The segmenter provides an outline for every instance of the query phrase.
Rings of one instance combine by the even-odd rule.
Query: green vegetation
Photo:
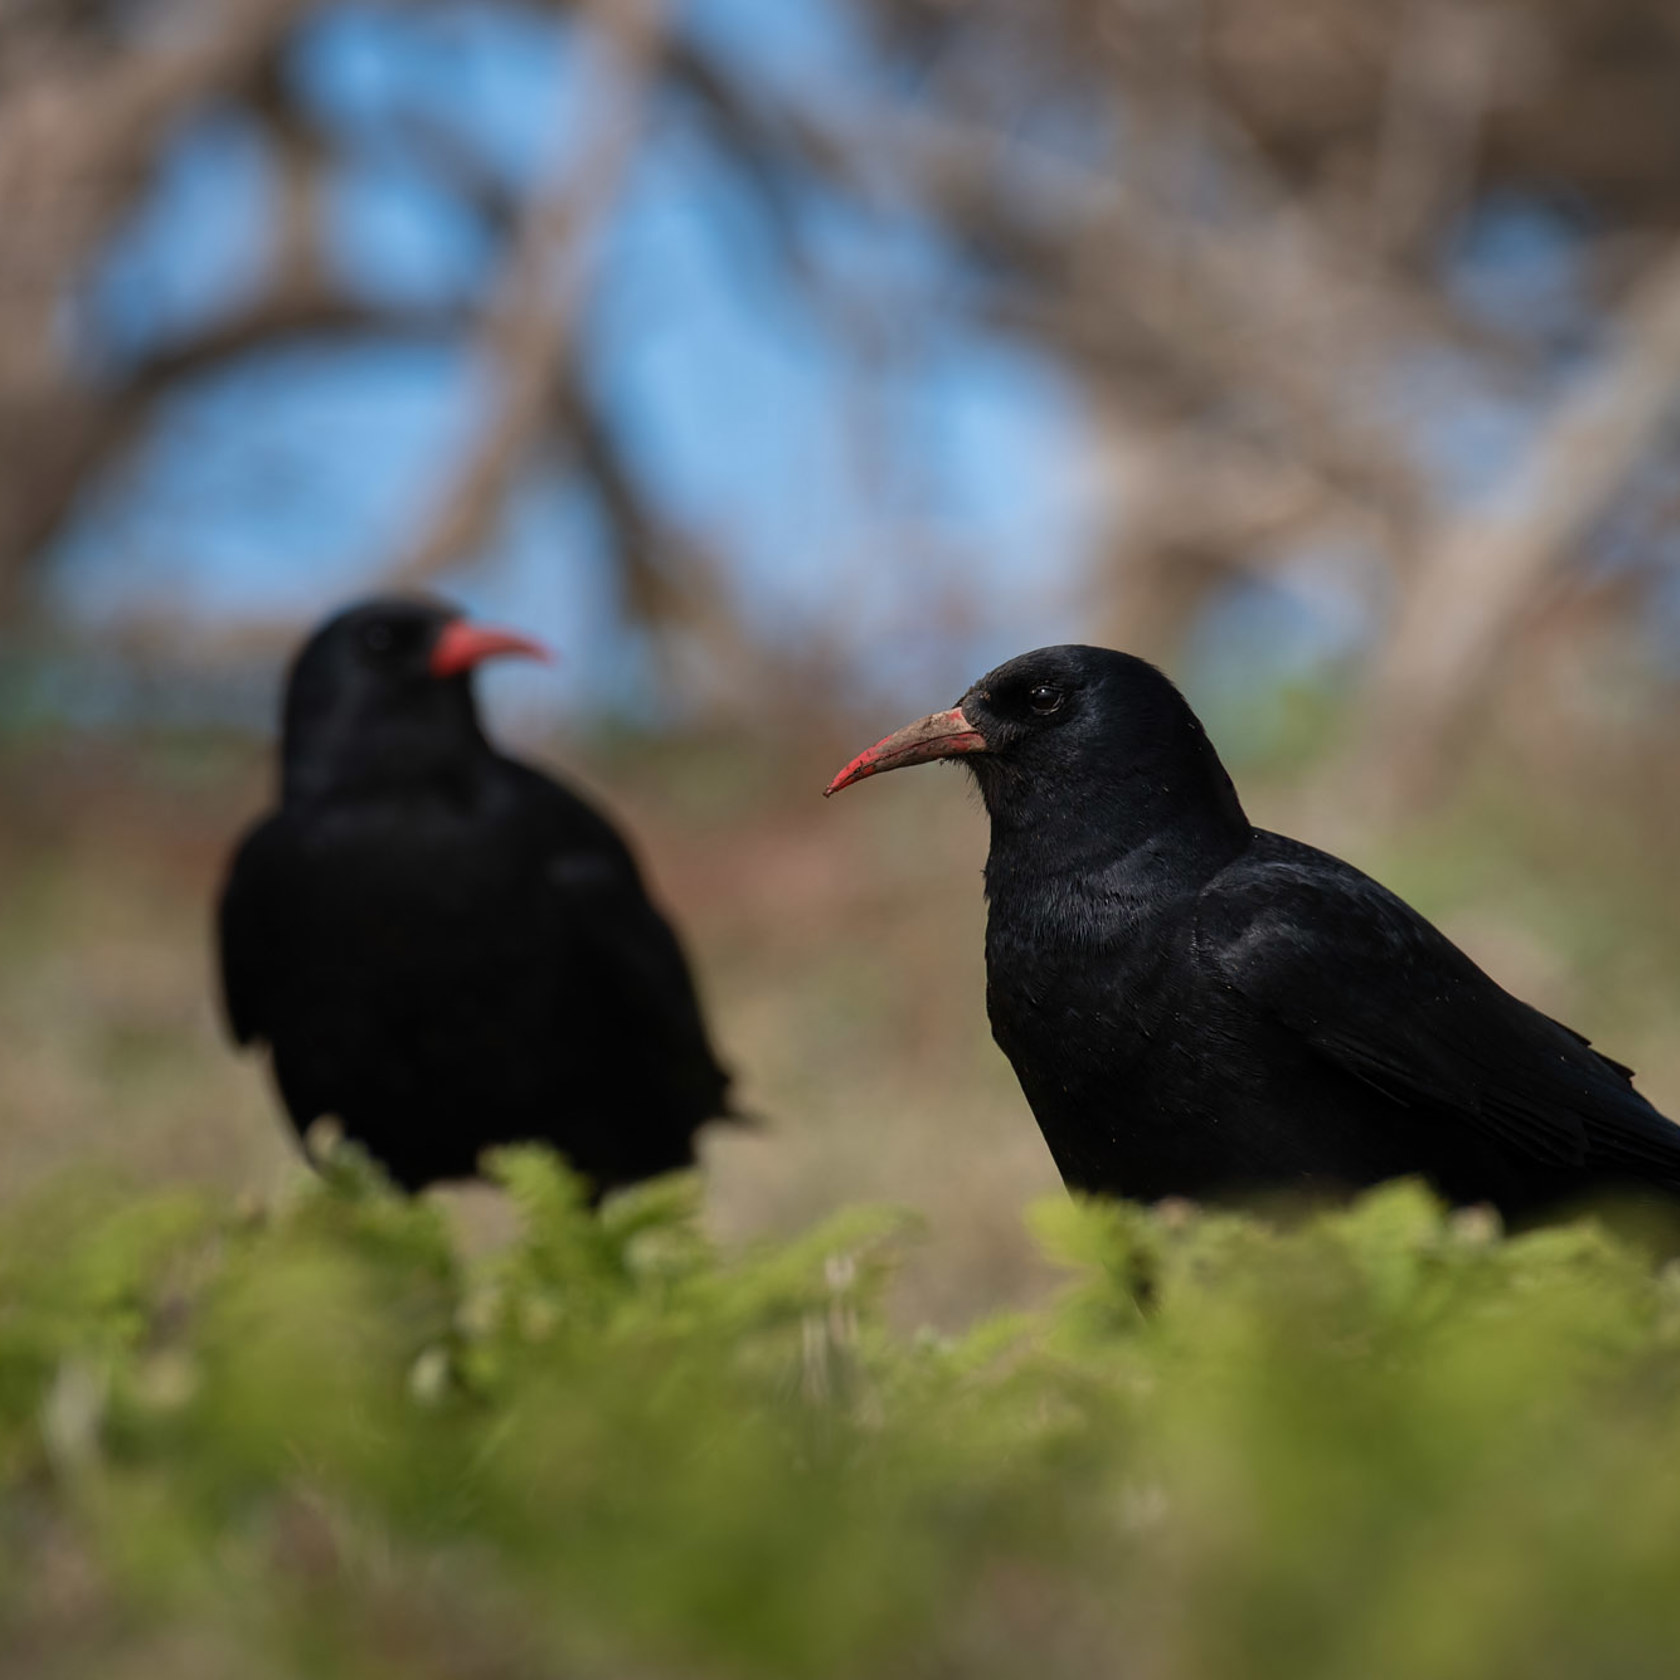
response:
[[[652,1676],[996,1675],[1613,1677],[1673,1674],[1680,1638],[1680,1277],[1590,1222],[1503,1241],[1476,1216],[1448,1216],[1410,1185],[1301,1221],[1046,1201],[1037,1234],[1074,1279],[1048,1308],[985,1322],[955,1340],[888,1331],[877,1304],[904,1219],[854,1211],[797,1240],[720,1257],[698,1232],[692,1183],[657,1184],[590,1216],[551,1159],[520,1150],[497,1165],[520,1222],[507,1245],[465,1260],[438,1203],[398,1199],[344,1155],[274,1210],[70,1180],[0,1214],[0,1635],[7,1676]]]
[[[1069,1205],[984,1019],[979,876],[984,824],[950,777],[906,778],[890,798],[824,805],[814,787],[854,743],[849,734],[757,782],[701,748],[595,765],[693,942],[728,1050],[767,1126],[706,1139],[704,1238],[686,1185],[659,1186],[586,1220],[545,1162],[509,1160],[513,1191],[395,1201],[343,1162],[323,1184],[302,1172],[262,1068],[224,1043],[210,985],[207,910],[231,838],[262,799],[268,748],[0,743],[0,1486],[0,1676],[5,1680],[1014,1680],[1436,1680],[1622,1680],[1680,1672],[1680,1282],[1628,1243],[1579,1226],[1505,1242],[1398,1189],[1347,1215],[1291,1225]],[[1663,824],[1637,827],[1626,795],[1522,802],[1493,794],[1353,858],[1417,898],[1505,982],[1635,1064],[1661,1106],[1680,1111],[1680,902]],[[1261,786],[1255,810],[1283,829],[1338,843]],[[827,1209],[888,1198],[916,1210],[818,1225]],[[1020,1205],[1048,1190],[1033,1227],[1048,1263],[1021,1234]]]

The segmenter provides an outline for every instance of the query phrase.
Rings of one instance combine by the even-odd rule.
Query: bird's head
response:
[[[1106,832],[1163,826],[1167,808],[1176,804],[1217,824],[1247,832],[1247,824],[1229,779],[1188,703],[1163,673],[1135,656],[1097,647],[1068,645],[1039,649],[1008,661],[974,683],[955,708],[914,722],[858,755],[830,782],[828,795],[878,773],[936,759],[959,758],[973,771],[994,823],[1042,826],[1054,816],[1101,824]]]
[[[520,634],[470,623],[454,606],[428,597],[389,597],[357,604],[332,617],[309,638],[293,664],[287,686],[284,721],[285,791],[303,793],[359,783],[400,783],[443,771],[485,749],[470,683],[471,671],[488,659],[504,656],[548,659],[547,649]]]

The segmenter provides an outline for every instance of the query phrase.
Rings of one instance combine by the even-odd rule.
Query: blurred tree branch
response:
[[[599,48],[601,60],[590,96],[595,110],[585,155],[562,171],[563,180],[537,188],[515,216],[508,262],[497,297],[485,310],[475,346],[488,387],[488,413],[467,461],[442,498],[415,548],[390,574],[393,585],[418,587],[470,556],[492,533],[513,486],[555,413],[553,397],[571,336],[576,332],[587,303],[596,251],[621,197],[642,134],[666,26],[661,0],[590,0],[580,11]]]
[[[62,520],[84,479],[102,459],[113,427],[102,396],[68,341],[63,317],[88,263],[140,186],[161,140],[188,111],[245,83],[309,7],[306,0],[181,0],[138,46],[82,7],[39,5],[14,14],[0,40],[0,218],[8,233],[0,254],[0,456],[8,465],[0,483],[0,613],[13,598],[23,567]]]
[[[324,0],[160,0],[139,9],[81,0],[13,0],[0,20],[0,451],[0,615],[90,485],[126,456],[172,394],[277,344],[421,337],[467,348],[480,370],[483,419],[390,570],[399,583],[426,583],[483,552],[530,468],[560,465],[600,508],[629,610],[671,639],[693,638],[736,672],[763,658],[727,607],[726,557],[639,476],[582,342],[600,262],[642,158],[678,117],[761,216],[775,261],[834,330],[861,345],[900,309],[887,289],[823,263],[812,208],[838,204],[934,238],[960,276],[941,299],[977,331],[1010,336],[1063,369],[1080,395],[1106,514],[1094,612],[1113,639],[1166,654],[1213,598],[1313,547],[1340,543],[1370,557],[1368,599],[1378,646],[1363,668],[1356,750],[1422,784],[1525,646],[1523,627],[1549,590],[1587,572],[1597,528],[1666,439],[1680,367],[1680,272],[1672,256],[1651,260],[1636,285],[1611,283],[1618,252],[1661,248],[1680,234],[1680,17],[1665,0],[1409,0],[1381,9],[1360,0],[827,0],[859,21],[877,75],[835,79],[825,98],[790,93],[750,52],[725,52],[677,0],[510,0],[599,53],[570,155],[515,181],[491,168],[455,130],[405,109],[390,115],[380,138],[484,229],[492,274],[472,295],[426,308],[369,299],[338,273],[324,244],[324,199],[357,150],[301,94],[293,58],[302,33],[336,8]],[[278,185],[260,294],[117,355],[89,328],[84,291],[184,121],[216,107],[249,115],[266,140]],[[1584,297],[1607,348],[1554,407],[1558,337],[1469,305],[1455,242],[1481,207],[1508,200],[1579,203]],[[1490,513],[1468,510],[1429,454],[1431,424],[1404,395],[1417,371],[1446,361],[1483,387],[1543,409],[1536,437]],[[429,0],[395,0],[380,16],[426,17]]]
[[[1595,367],[1559,399],[1489,505],[1446,518],[1425,537],[1409,569],[1406,589],[1366,689],[1364,727],[1353,741],[1353,760],[1383,764],[1389,793],[1427,792],[1430,779],[1445,769],[1459,724],[1496,683],[1526,624],[1547,606],[1552,587],[1603,519],[1680,405],[1680,243],[1655,260],[1620,312],[1614,342]]]

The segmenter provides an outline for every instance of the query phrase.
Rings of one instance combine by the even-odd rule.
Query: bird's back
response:
[[[1241,1000],[1259,1042],[1306,1051],[1324,1109],[1358,1117],[1357,1134],[1390,1154],[1398,1137],[1405,1170],[1426,1174],[1453,1200],[1491,1201],[1518,1217],[1602,1189],[1680,1192],[1680,1130],[1633,1088],[1631,1070],[1599,1053],[1579,1034],[1504,990],[1430,922],[1386,888],[1342,860],[1282,836],[1258,833],[1254,847],[1205,890],[1197,919],[1197,958],[1202,971]]]
[[[603,819],[557,784],[507,760],[491,759],[471,786],[372,799],[328,798],[289,807],[254,832],[240,852],[223,904],[223,948],[230,1016],[241,1038],[267,1038],[286,1105],[301,1130],[319,1114],[335,1114],[404,1184],[469,1174],[486,1146],[525,1137],[551,1140],[603,1186],[686,1164],[697,1124],[722,1108],[722,1082],[695,1017],[695,1038],[708,1060],[704,1071],[674,1067],[695,1055],[689,1042],[671,1049],[656,1033],[638,1030],[636,1007],[603,971],[599,922],[621,904],[670,934],[646,900],[626,850]]]
[[[1257,830],[1249,846],[1204,881],[1129,894],[1120,879],[1090,883],[1090,909],[1047,940],[1054,918],[1013,915],[1022,936],[1003,934],[992,981],[993,1023],[1067,1180],[1080,1188],[1139,1197],[1356,1188],[1402,1174],[1422,1174],[1455,1201],[1489,1200],[1518,1217],[1601,1186],[1648,1185],[1680,1193],[1680,1132],[1632,1089],[1626,1070],[1596,1054],[1582,1038],[1502,990],[1423,917],[1350,865],[1298,842]]]

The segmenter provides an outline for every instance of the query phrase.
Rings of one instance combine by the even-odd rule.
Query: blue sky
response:
[[[896,690],[935,680],[941,693],[979,662],[1077,631],[1085,510],[1079,492],[1081,437],[1074,398],[1052,368],[1021,350],[963,329],[944,304],[956,277],[935,242],[915,226],[813,205],[804,232],[825,266],[868,281],[887,331],[875,366],[787,281],[751,209],[693,136],[669,124],[637,170],[586,324],[586,361],[639,473],[668,509],[727,556],[736,608],[757,633],[789,643],[816,637],[857,658],[864,681]],[[367,585],[414,534],[433,488],[469,440],[480,408],[474,369],[458,351],[426,344],[351,348],[320,344],[250,358],[183,392],[124,470],[89,495],[55,569],[57,602],[73,621],[96,626],[168,603],[190,625],[272,616],[304,624]],[[517,184],[566,133],[578,73],[564,36],[511,10],[465,5],[439,25],[346,6],[313,31],[295,61],[311,102],[357,152],[329,195],[332,259],[365,295],[413,304],[463,299],[484,281],[489,253],[481,233],[389,140],[392,116],[417,107],[454,124],[491,169]],[[275,184],[260,138],[228,113],[210,112],[175,137],[149,197],[91,282],[84,314],[102,356],[118,362],[235,304],[261,281]],[[624,626],[596,517],[561,475],[534,469],[488,552],[454,592],[541,631],[568,652],[551,692],[557,704],[629,704],[646,671]],[[782,86],[819,98],[858,51],[828,8],[717,0],[696,10],[697,27]]]
[[[733,604],[755,632],[788,646],[816,640],[850,660],[865,695],[945,698],[981,669],[1027,645],[1092,635],[1086,576],[1096,528],[1087,440],[1075,392],[1048,361],[967,323],[956,266],[912,216],[813,201],[801,208],[800,233],[819,266],[869,302],[868,353],[790,285],[756,212],[681,122],[665,122],[635,175],[585,326],[588,369],[638,472],[663,505],[727,557]],[[184,391],[124,469],[90,492],[57,557],[54,598],[71,622],[94,627],[165,603],[189,628],[264,617],[303,627],[367,586],[412,537],[482,411],[476,371],[461,351],[425,344],[348,347],[319,344],[250,358]],[[434,15],[348,5],[329,10],[299,44],[292,69],[308,100],[354,157],[333,181],[326,210],[332,261],[364,296],[415,305],[469,299],[485,281],[491,254],[483,231],[412,163],[393,127],[407,110],[450,125],[491,173],[516,186],[571,146],[587,68],[561,30],[512,7],[465,3]],[[235,304],[259,282],[270,246],[275,180],[260,137],[232,114],[207,111],[176,135],[147,199],[90,281],[81,317],[100,358],[117,363]],[[562,475],[541,466],[529,473],[488,551],[452,592],[547,636],[567,654],[555,674],[522,679],[530,705],[637,710],[649,668],[621,610],[594,509]],[[1343,557],[1310,554],[1279,587],[1236,591],[1191,644],[1209,690],[1311,666],[1358,641]],[[1557,341],[1560,375],[1590,342],[1568,228],[1532,205],[1490,206],[1454,258],[1455,283],[1465,304]],[[878,72],[842,5],[705,0],[684,12],[688,27],[777,88],[817,105]],[[1414,418],[1424,460],[1454,497],[1480,494],[1533,425],[1533,394],[1489,395],[1452,359],[1430,358],[1399,372],[1395,403]]]

